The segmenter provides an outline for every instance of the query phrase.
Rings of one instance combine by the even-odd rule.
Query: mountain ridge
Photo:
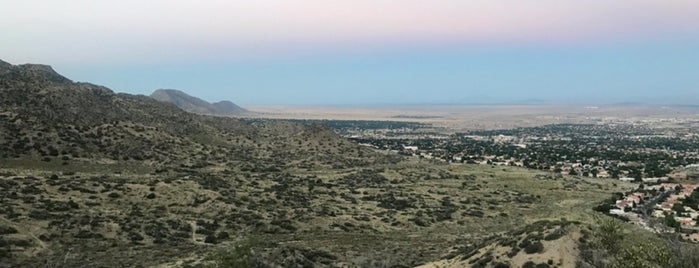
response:
[[[235,118],[204,115],[187,112],[169,103],[161,102],[147,96],[116,93],[105,87],[88,83],[76,83],[55,72],[49,65],[13,65],[0,67],[0,143],[2,150],[0,156],[17,157],[27,156],[46,157],[56,151],[84,159],[107,159],[111,161],[126,159],[141,159],[151,161],[157,165],[166,165],[177,162],[179,157],[187,158],[182,153],[192,147],[204,147],[219,148],[240,158],[272,163],[279,161],[271,156],[285,156],[288,160],[314,156],[308,153],[306,148],[290,138],[302,135],[311,140],[323,138],[335,141],[348,149],[359,147],[345,140],[326,128],[308,128],[288,122],[263,120],[245,121]],[[274,146],[268,146],[266,151],[256,150],[258,144],[268,143],[275,139]],[[22,139],[29,133],[39,135],[32,139]],[[45,141],[49,136],[56,143]],[[331,152],[326,154],[331,158],[336,158]]]
[[[37,64],[29,64],[13,65],[7,62],[0,60],[0,78],[5,79],[12,79],[23,78],[23,81],[29,83],[59,83],[72,82],[71,80],[59,74],[49,65]]]
[[[211,103],[196,97],[190,95],[180,90],[172,89],[158,89],[153,92],[150,97],[161,102],[170,103],[186,111],[198,114],[215,115],[225,116],[246,114],[250,112],[228,100]]]

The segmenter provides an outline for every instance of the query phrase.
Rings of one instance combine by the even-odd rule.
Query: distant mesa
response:
[[[212,103],[203,100],[189,95],[182,91],[173,89],[158,89],[152,93],[150,97],[161,102],[169,103],[173,104],[181,109],[192,113],[210,115],[219,115],[223,116],[230,115],[236,115],[249,114],[249,111],[229,101],[223,101]]]

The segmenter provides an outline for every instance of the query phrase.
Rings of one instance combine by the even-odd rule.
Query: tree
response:
[[[676,221],[674,215],[670,214],[667,214],[664,219],[665,220],[665,224],[669,227],[674,228],[676,229],[680,227],[680,226],[679,222]]]
[[[678,202],[674,204],[672,208],[675,212],[679,214],[683,213],[687,212],[686,211],[683,205],[679,202]]]

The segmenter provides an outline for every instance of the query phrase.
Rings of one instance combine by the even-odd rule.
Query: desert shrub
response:
[[[270,222],[271,225],[275,225],[278,226],[283,229],[292,232],[296,231],[297,228],[294,226],[292,221],[287,219],[275,219]]]
[[[412,221],[418,226],[425,227],[429,227],[431,223],[427,220],[423,218],[419,217],[415,217],[417,218],[413,218],[409,220]]]
[[[560,239],[562,237],[566,234],[566,232],[563,228],[560,228],[556,229],[550,233],[548,235],[544,236],[544,240],[549,241]]]
[[[28,247],[32,245],[33,245],[33,240],[27,239],[18,239],[16,240],[12,240],[8,241],[9,244],[13,246],[22,247]]]
[[[624,237],[621,225],[619,221],[609,218],[598,220],[598,226],[596,231],[594,234],[594,239],[593,243],[595,247],[601,248],[613,254],[618,252],[622,243]]]
[[[536,264],[532,261],[527,261],[527,262],[523,264],[522,268],[535,268],[536,266]]]
[[[507,253],[507,256],[510,258],[512,258],[518,254],[520,250],[520,248],[516,246],[513,246],[511,250]]]
[[[0,235],[11,234],[17,233],[17,231],[14,227],[8,226],[0,226]]]
[[[499,262],[494,264],[494,268],[509,268],[512,266],[508,265],[510,264],[504,263]]]
[[[146,223],[143,229],[145,234],[153,238],[153,242],[157,244],[160,244],[166,242],[163,240],[169,236],[169,230],[164,223],[156,221],[152,221],[147,223]]]
[[[536,241],[536,242],[531,243],[524,248],[525,253],[530,254],[540,253],[543,252],[544,247],[542,243],[540,241]]]
[[[7,258],[13,257],[12,256],[11,252],[9,248],[0,248],[0,259]]]
[[[208,235],[207,235],[204,241],[205,243],[212,244],[217,244],[218,242],[218,241],[217,237],[212,234]]]
[[[501,246],[508,247],[516,246],[517,242],[518,242],[516,238],[506,238],[501,240],[500,239],[499,243]]]
[[[222,231],[218,233],[217,238],[217,239],[221,240],[225,240],[230,239],[230,237],[229,233],[225,232],[226,231]]]
[[[45,210],[32,210],[28,215],[30,218],[38,220],[46,220],[50,218],[51,216],[49,212]]]
[[[473,266],[471,267],[485,267],[493,260],[493,256],[488,254],[487,255],[477,260]]]
[[[95,233],[87,230],[81,230],[76,234],[74,236],[75,238],[84,239],[96,239],[103,238],[103,235],[99,233]]]
[[[674,262],[672,254],[665,245],[654,242],[643,244],[639,244],[621,249],[611,266],[613,268],[625,268],[648,267],[673,267]]]

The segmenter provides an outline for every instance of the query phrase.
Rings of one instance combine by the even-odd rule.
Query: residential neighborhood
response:
[[[697,223],[699,219],[699,207],[697,207],[697,197],[699,197],[699,184],[689,183],[671,183],[665,182],[652,185],[640,184],[636,190],[618,195],[614,203],[599,207],[599,209],[609,209],[604,212],[643,227],[653,232],[666,233],[681,233],[683,238],[689,241],[699,242],[699,227]]]
[[[373,135],[366,133],[352,133],[351,137],[358,142],[380,149],[396,151],[406,155],[441,159],[448,162],[459,163],[517,166],[575,176],[609,178],[648,183],[666,182],[677,169],[699,164],[699,138],[696,134],[696,127],[693,122],[677,123],[686,127],[676,128],[654,128],[652,123],[642,124],[628,122],[624,124],[564,124],[501,130],[481,130],[447,135],[428,134],[418,127],[412,134],[404,128],[398,129],[394,132],[384,132],[380,135]]]

